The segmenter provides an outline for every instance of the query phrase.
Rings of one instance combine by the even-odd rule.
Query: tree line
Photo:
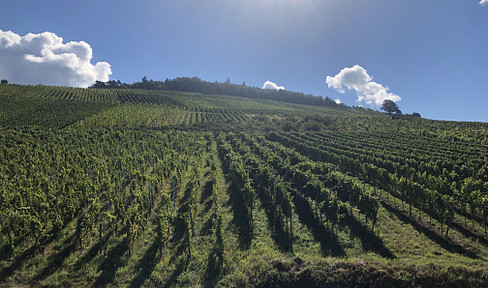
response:
[[[178,77],[174,79],[167,79],[164,81],[149,80],[144,76],[140,82],[135,82],[132,84],[123,83],[119,80],[111,80],[107,82],[96,81],[90,88],[107,89],[125,89],[123,88],[132,89],[161,90],[178,91],[200,93],[208,95],[214,94],[236,96],[250,98],[261,98],[286,102],[318,106],[339,107],[348,107],[344,104],[339,104],[329,97],[316,96],[299,92],[294,92],[283,90],[271,90],[248,86],[244,83],[240,84],[235,84],[231,83],[230,79],[222,83],[218,82],[210,82],[202,80],[197,77]]]

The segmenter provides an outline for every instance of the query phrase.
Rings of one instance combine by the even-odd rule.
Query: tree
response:
[[[101,81],[96,80],[95,82],[96,83],[92,85],[91,88],[106,88],[106,83]]]
[[[210,83],[206,83],[203,87],[202,92],[203,94],[207,94],[207,95],[211,94],[215,94],[215,90],[214,86]]]
[[[8,84],[8,81],[6,79],[2,79],[0,83],[3,84]]]
[[[385,100],[384,101],[381,106],[381,110],[383,110],[389,114],[394,114],[392,113],[398,114],[402,114],[402,113],[396,103],[391,100],[387,100],[389,99]]]

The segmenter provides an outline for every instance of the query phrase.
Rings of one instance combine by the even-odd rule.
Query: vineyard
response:
[[[0,85],[0,287],[35,286],[128,287],[202,287],[487,287],[488,280],[488,124],[437,121],[406,116],[399,118],[362,108],[336,108],[304,105],[263,99],[157,90],[117,89],[90,89],[37,86]]]

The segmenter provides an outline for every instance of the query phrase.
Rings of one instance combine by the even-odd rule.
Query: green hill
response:
[[[36,86],[0,85],[0,286],[161,287],[201,286],[208,287],[484,287],[488,286],[488,124],[482,123],[436,121],[409,116],[395,117],[362,108],[311,106],[267,99],[158,90],[117,89],[89,89]]]

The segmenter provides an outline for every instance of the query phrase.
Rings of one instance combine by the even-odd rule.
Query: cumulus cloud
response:
[[[358,97],[357,102],[365,101],[368,105],[374,103],[377,105],[381,105],[385,99],[391,100],[395,102],[400,101],[401,97],[392,93],[388,93],[389,88],[372,81],[373,77],[370,76],[364,68],[358,65],[356,65],[350,68],[347,67],[341,70],[340,73],[333,77],[329,76],[326,77],[326,82],[329,88],[333,88],[340,93],[345,93],[346,89],[355,91]]]
[[[45,32],[38,34],[29,33],[23,37],[13,32],[0,30],[0,78],[5,79],[12,83],[55,85],[64,86],[85,87],[89,86],[97,80],[107,82],[111,73],[110,63],[104,62],[91,63],[93,55],[92,49],[89,44],[83,41],[63,43],[63,39],[55,34],[50,32]]]
[[[478,3],[482,5],[487,5],[488,4],[488,0],[482,0]]]
[[[342,104],[342,101],[338,98],[334,100],[336,101],[335,102],[338,104]]]
[[[263,84],[262,89],[275,90],[284,90],[286,89],[282,86],[279,86],[276,84],[270,81],[267,81]]]

